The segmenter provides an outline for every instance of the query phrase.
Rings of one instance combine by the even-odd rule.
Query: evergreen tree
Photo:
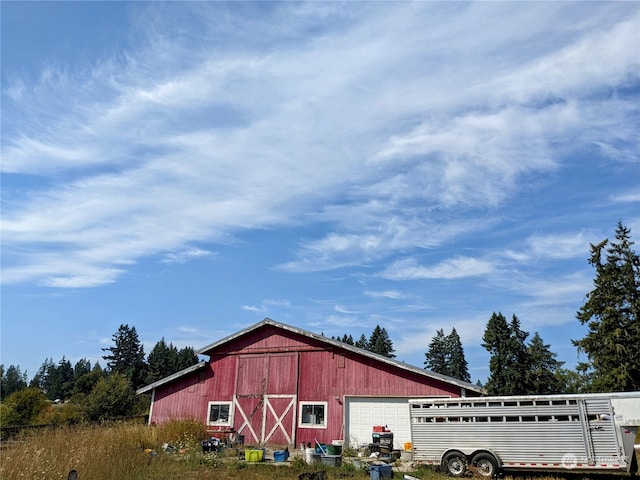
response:
[[[354,345],[354,341],[352,336],[350,335],[344,334],[342,338],[337,338],[337,340],[347,344],[350,345]]]
[[[21,372],[19,366],[10,365],[5,372],[4,365],[0,365],[0,401],[5,399],[15,392],[22,390],[27,388],[27,374]]]
[[[528,394],[548,394],[561,393],[565,392],[564,387],[561,383],[560,370],[564,362],[556,360],[557,354],[553,353],[549,350],[549,345],[544,343],[537,331],[535,333],[528,347],[529,365],[527,384],[529,388]]]
[[[486,383],[486,388],[489,394],[501,394],[506,392],[511,380],[510,376],[512,359],[510,355],[510,329],[506,319],[502,314],[493,312],[493,313],[486,326],[483,338],[482,346],[490,353],[489,370],[490,373]]]
[[[453,327],[451,333],[445,337],[443,329],[438,330],[429,345],[429,349],[425,355],[425,367],[431,371],[469,382],[470,378],[468,371],[468,365],[464,355],[464,351],[459,336]]]
[[[147,370],[146,383],[150,384],[167,376],[175,372],[177,361],[177,350],[174,348],[170,348],[163,337],[152,349],[149,354],[147,360]]]
[[[167,345],[164,336],[153,348],[149,354],[147,360],[147,370],[146,383],[150,384],[186,368],[190,367],[198,362],[198,358],[192,347],[186,347],[178,351],[176,347],[171,343]]]
[[[510,379],[505,386],[505,390],[501,394],[508,395],[514,395],[531,393],[532,388],[528,382],[528,373],[530,369],[530,360],[527,346],[525,342],[529,334],[520,328],[520,322],[515,313],[509,325],[509,348],[508,353],[510,374]]]
[[[595,269],[594,289],[588,293],[586,302],[577,313],[577,317],[581,324],[588,326],[588,333],[582,340],[572,340],[579,352],[586,353],[588,360],[580,365],[581,372],[590,372],[592,383],[590,387],[592,391],[640,391],[640,257],[631,249],[634,243],[630,239],[630,231],[619,222],[615,234],[615,241],[610,243],[607,239],[596,245],[591,244],[591,255],[589,262]]]
[[[68,362],[63,355],[57,366],[53,365],[48,375],[48,382],[47,397],[51,400],[58,399],[63,400],[70,398],[75,381],[74,380],[74,371],[69,360]]]
[[[74,369],[74,380],[77,381],[81,377],[86,374],[90,373],[92,369],[90,361],[83,358],[76,362]]]
[[[70,362],[64,356],[56,365],[52,359],[46,359],[30,383],[30,387],[38,388],[43,391],[49,400],[66,400],[70,398],[75,384],[75,372]]]
[[[177,352],[177,358],[176,371],[179,371],[194,365],[198,363],[199,360],[197,355],[192,347],[184,347]]]
[[[368,349],[368,341],[366,337],[363,332],[360,337],[358,341],[356,341],[355,346],[359,348],[366,349]]]
[[[445,374],[453,378],[468,382],[471,380],[468,370],[468,364],[465,358],[464,352],[460,338],[455,328],[454,327],[449,335],[445,339],[445,346],[448,353],[448,367]]]
[[[47,386],[47,377],[51,369],[56,367],[55,366],[52,358],[46,358],[30,382],[29,385],[30,388],[38,388],[46,394]]]
[[[385,328],[382,328],[378,325],[376,325],[368,341],[368,350],[375,353],[391,358],[395,358],[392,341],[391,341]]]
[[[446,338],[443,329],[439,329],[429,345],[429,349],[425,354],[425,360],[424,364],[425,368],[434,372],[445,375],[448,370],[448,357],[446,347]]]
[[[544,394],[563,392],[568,384],[570,378],[561,368],[563,363],[556,360],[557,355],[549,350],[549,345],[545,344],[537,331],[528,346],[526,342],[529,333],[521,329],[520,322],[516,315],[513,315],[511,322],[507,323],[506,318],[500,313],[494,313],[489,321],[485,330],[483,347],[489,351],[491,355],[489,367],[490,373],[486,386],[489,394],[499,395]]]
[[[135,327],[130,327],[127,325],[121,324],[118,330],[112,337],[115,346],[101,349],[110,353],[101,357],[106,360],[109,373],[118,373],[124,375],[131,383],[134,389],[136,389],[144,385],[146,373],[146,369],[145,356],[143,346],[139,340]]]

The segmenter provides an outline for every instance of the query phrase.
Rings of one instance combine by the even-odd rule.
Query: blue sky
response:
[[[636,2],[310,2],[171,2],[2,2],[2,363],[18,365],[31,377],[46,358],[97,361],[121,323],[135,325],[147,353],[162,337],[177,346],[199,348],[268,317],[329,336],[370,334],[376,324],[387,328],[399,359],[422,367],[427,346],[439,328],[460,333],[473,381],[488,376],[488,354],[481,347],[483,330],[493,311],[520,317],[524,331],[537,332],[569,368],[580,359],[571,342],[587,333],[574,316],[592,287],[594,272],[588,264],[589,245],[613,236],[618,220],[631,229],[632,239],[640,244],[639,66],[640,4]]]

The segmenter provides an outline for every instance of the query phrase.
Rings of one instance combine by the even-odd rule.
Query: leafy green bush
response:
[[[5,426],[15,425],[17,426],[33,424],[39,415],[48,407],[49,403],[44,394],[39,388],[27,388],[13,393],[5,400],[1,411],[0,425]]]
[[[96,384],[90,394],[83,398],[82,410],[88,421],[100,421],[119,417],[130,416],[136,413],[136,407],[138,404],[138,399],[130,383],[126,377],[121,374],[113,374],[106,378],[101,378]]]

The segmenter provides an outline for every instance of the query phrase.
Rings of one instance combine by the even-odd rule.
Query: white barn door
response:
[[[356,448],[362,444],[368,444],[372,442],[373,425],[386,425],[393,434],[394,449],[404,449],[404,444],[411,441],[408,397],[395,397],[391,398],[381,397],[345,397],[345,440],[349,442],[349,447]]]

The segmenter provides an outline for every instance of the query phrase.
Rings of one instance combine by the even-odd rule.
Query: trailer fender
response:
[[[478,450],[473,453],[470,458],[470,468],[479,476],[485,478],[492,478],[498,475],[501,469],[502,463],[498,455],[489,450]]]

